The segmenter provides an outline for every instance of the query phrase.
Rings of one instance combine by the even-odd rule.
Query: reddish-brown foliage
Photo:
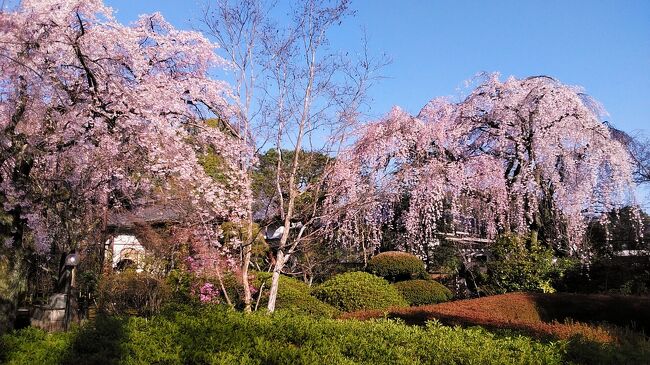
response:
[[[355,312],[344,314],[343,318],[367,319],[384,317],[399,318],[410,324],[422,324],[428,320],[437,319],[444,323],[455,325],[479,325],[491,328],[519,330],[538,337],[568,338],[579,335],[587,339],[599,342],[614,342],[617,336],[609,329],[575,321],[590,322],[606,322],[622,326],[634,326],[647,332],[650,327],[650,297],[635,297],[596,295],[517,293],[508,294],[450,302],[435,305],[406,308],[392,308],[388,312],[380,310]]]

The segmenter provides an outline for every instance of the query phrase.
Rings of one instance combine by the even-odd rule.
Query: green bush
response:
[[[416,256],[410,253],[394,251],[387,251],[379,254],[371,258],[368,262],[367,271],[373,274],[384,278],[392,282],[413,279],[424,279],[427,275],[424,262]]]
[[[99,284],[98,295],[98,302],[100,311],[107,314],[114,315],[120,315],[124,314],[146,316],[157,313],[160,309],[162,304],[171,297],[171,292],[166,282],[151,275],[145,272],[139,273],[132,270],[127,271],[115,274],[102,278]]]
[[[551,284],[558,275],[559,266],[553,264],[553,254],[552,250],[531,242],[527,238],[511,234],[499,236],[491,247],[493,257],[488,263],[488,270],[486,280],[488,292],[501,293],[517,291],[550,292],[556,291]]]
[[[454,274],[458,273],[462,265],[462,261],[459,255],[457,245],[450,241],[444,240],[432,250],[432,254],[428,258],[428,267],[430,271],[441,273]]]
[[[169,288],[171,295],[171,299],[176,302],[188,302],[194,300],[191,294],[191,290],[192,282],[195,278],[194,278],[193,274],[186,270],[182,269],[174,269],[169,272],[166,278],[166,283]]]
[[[5,364],[22,364],[57,365],[63,363],[62,361],[70,350],[71,346],[72,338],[65,333],[60,333],[50,334],[42,330],[32,327],[28,327],[18,331],[0,336],[0,363]]]
[[[244,308],[244,287],[242,281],[241,275],[237,275],[236,273],[230,271],[226,271],[222,273],[222,279],[224,287],[230,300],[234,307],[239,308]],[[220,288],[219,280],[214,279],[209,281],[217,288]],[[221,295],[223,296],[223,292]],[[225,298],[224,301],[225,304]]]
[[[352,311],[364,309],[380,309],[395,306],[406,306],[408,304],[395,288],[389,284],[386,280],[368,273],[362,272],[351,272],[334,276],[317,287],[313,290],[313,294],[322,301],[331,305],[343,311]]]
[[[432,304],[443,302],[450,300],[453,296],[450,290],[443,285],[433,280],[408,280],[393,284],[410,305],[414,306]]]
[[[306,283],[283,275],[280,279],[278,290],[278,295],[276,301],[276,309],[306,314],[317,317],[323,317],[332,318],[339,314],[338,310],[332,306],[325,303],[310,295],[311,289]],[[268,303],[268,291],[271,285],[271,273],[263,272],[255,273],[256,279],[254,286],[259,289],[263,283],[264,284],[262,296],[259,309],[266,307]]]
[[[319,319],[288,313],[277,313],[270,316],[263,313],[243,314],[216,306],[206,306],[198,309],[173,311],[147,319],[139,318],[113,318],[97,317],[96,321],[66,333],[49,334],[30,328],[11,333],[0,337],[0,362],[10,365],[33,364],[306,364],[546,364],[583,363],[615,364],[626,363],[647,363],[650,353],[650,342],[634,342],[624,348],[585,341],[564,340],[541,342],[516,333],[495,334],[478,327],[469,328],[447,327],[432,321],[423,326],[409,326],[394,320],[374,320],[368,321]]]
[[[563,275],[555,280],[558,290],[566,292],[593,293],[599,293],[650,296],[650,257],[639,257],[629,256],[625,257],[599,258],[593,261],[588,266],[584,266],[577,262],[569,262]]]

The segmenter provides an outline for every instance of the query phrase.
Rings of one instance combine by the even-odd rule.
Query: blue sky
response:
[[[498,71],[504,76],[523,77],[542,74],[554,77],[565,83],[584,87],[586,92],[601,102],[610,114],[607,119],[617,128],[633,133],[641,131],[650,135],[650,0],[573,0],[520,0],[462,1],[404,0],[400,1],[374,0],[352,0],[357,14],[331,33],[332,45],[341,50],[358,51],[364,28],[369,40],[369,48],[377,54],[386,53],[393,61],[384,71],[386,78],[372,90],[372,116],[378,117],[388,112],[393,105],[398,105],[412,113],[417,113],[428,100],[438,96],[459,96],[463,89],[464,82],[480,72]],[[174,26],[187,29],[197,24],[196,20],[202,0],[163,0],[157,1],[135,0],[105,0],[108,5],[114,7],[118,20],[127,23],[137,19],[138,14],[160,11]],[[641,193],[646,210],[650,210],[650,193]],[[279,3],[291,4],[288,0]]]
[[[650,131],[650,16],[650,0],[629,1],[501,1],[417,1],[413,0],[395,1],[364,0],[352,2],[357,14],[332,33],[332,45],[343,50],[357,51],[363,28],[369,37],[371,50],[378,54],[386,53],[393,61],[383,72],[388,77],[373,89],[372,115],[379,116],[385,113],[395,104],[415,114],[427,101],[436,96],[458,95],[466,80],[481,71],[500,71],[502,75],[523,77],[544,74],[554,77],[567,84],[579,85],[603,104],[610,114],[608,118],[618,128],[631,132],[638,130]],[[138,14],[159,11],[178,28],[191,28],[199,11],[201,1],[193,0],[182,1],[106,0],[107,4],[117,10],[117,18],[126,23],[136,20]]]

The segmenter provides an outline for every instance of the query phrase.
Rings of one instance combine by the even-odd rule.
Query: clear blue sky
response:
[[[386,79],[373,90],[373,115],[383,115],[393,105],[399,105],[415,114],[433,96],[457,95],[465,80],[482,71],[499,71],[505,76],[513,75],[520,77],[543,74],[552,76],[565,83],[583,86],[587,92],[601,102],[610,113],[609,119],[616,126],[629,132],[640,130],[650,131],[650,0],[548,1],[456,1],[406,0],[402,1],[361,0],[352,2],[357,14],[333,33],[332,43],[340,49],[356,50],[360,42],[362,27],[369,36],[371,51],[384,52],[394,60],[385,70]],[[159,11],[178,28],[191,28],[198,12],[200,0],[164,0],[160,1],[104,0],[115,9],[119,20],[128,23],[136,19],[138,14]]]
[[[438,1],[430,0],[404,0],[400,1],[376,0],[353,0],[353,8],[358,12],[332,34],[332,44],[342,50],[357,51],[363,28],[369,37],[371,50],[378,54],[385,53],[394,61],[383,71],[388,78],[373,89],[372,114],[377,117],[383,115],[395,104],[415,114],[432,97],[459,95],[465,81],[481,71],[499,71],[505,76],[513,75],[519,77],[544,74],[554,77],[565,83],[583,86],[587,92],[602,103],[610,114],[608,120],[618,128],[630,132],[643,131],[650,134],[650,16],[650,0],[545,0]],[[104,0],[115,9],[118,20],[128,23],[136,19],[138,14],[159,11],[178,28],[190,28],[196,21],[202,0],[163,0],[157,1],[135,0]],[[644,195],[646,209],[650,209],[650,195],[647,191]],[[290,0],[279,0],[286,5]]]

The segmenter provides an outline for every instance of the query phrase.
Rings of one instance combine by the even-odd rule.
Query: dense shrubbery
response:
[[[368,273],[360,272],[351,272],[334,276],[317,287],[313,290],[313,294],[322,301],[331,305],[343,311],[351,311],[363,309],[376,309],[385,308],[393,306],[404,306],[408,304],[396,289],[385,280],[381,278]]]
[[[306,283],[287,276],[281,276],[276,304],[277,310],[285,310],[314,316],[331,318],[336,316],[339,312],[336,308],[321,301],[310,295],[311,289]],[[271,281],[271,273],[259,272],[256,275],[255,287],[259,289],[264,282],[263,292],[260,302],[261,308],[265,307],[268,301],[268,291]]]
[[[623,343],[613,344],[601,343],[580,337],[549,342],[540,342],[511,331],[492,332],[476,327],[465,329],[458,327],[446,327],[434,321],[422,326],[409,326],[393,320],[368,321],[316,319],[291,313],[280,312],[270,316],[262,313],[246,315],[216,305],[199,308],[175,307],[149,319],[134,317],[125,318],[101,317],[67,333],[46,334],[40,330],[29,328],[11,333],[0,337],[0,362],[10,365],[37,364],[219,364],[560,364],[568,363],[589,364],[645,364],[650,354],[650,341],[637,338],[619,338]]]
[[[568,270],[562,281],[558,283],[558,290],[567,292],[590,293],[601,293],[631,295],[650,295],[650,257],[646,256],[638,257],[624,257],[602,258],[594,261],[588,266],[576,265]]]
[[[430,271],[449,274],[454,274],[458,272],[461,266],[462,262],[459,256],[457,244],[447,240],[442,240],[442,242],[433,249],[431,255],[427,257],[427,264]]]
[[[371,258],[368,262],[367,271],[373,274],[384,278],[392,282],[413,279],[422,279],[426,277],[426,272],[424,262],[416,256],[410,253],[394,251],[390,251],[381,253]]]
[[[553,280],[562,273],[558,273],[559,266],[553,263],[553,253],[551,249],[542,247],[538,244],[532,243],[523,237],[511,234],[498,237],[491,247],[492,258],[488,263],[488,269],[487,276],[482,284],[482,290],[488,294],[522,291],[545,292],[554,292]]]
[[[222,273],[222,280],[227,294],[229,299],[234,307],[239,308],[243,308],[244,304],[243,298],[244,296],[244,289],[241,277],[238,275],[230,271],[226,271]],[[219,282],[216,278],[210,281],[214,288],[220,288]],[[220,293],[221,298],[220,303],[225,303],[225,297],[221,291],[221,289],[218,289]]]
[[[228,243],[230,245],[234,242],[249,242],[252,240],[248,234],[248,226],[232,222],[225,222],[221,224],[221,228],[224,242]],[[263,234],[262,229],[258,224],[254,223],[253,222],[252,231],[255,238],[251,246],[252,262],[255,262],[260,265],[264,264],[263,259],[266,255],[269,248],[268,244],[267,244]],[[239,247],[230,247],[233,249],[239,249]]]
[[[34,329],[23,330],[1,337],[1,361],[10,365],[29,364],[162,364],[357,364],[408,364],[533,363],[562,364],[566,344],[557,342],[544,344],[519,335],[502,337],[477,328],[471,329],[449,328],[433,322],[424,327],[412,327],[392,321],[383,320],[375,322],[322,320],[286,313],[279,313],[272,316],[261,314],[247,315],[214,307],[201,309],[168,311],[166,315],[157,316],[149,320],[133,317],[124,319],[99,317],[96,322],[67,333],[46,334]]]
[[[443,285],[433,280],[408,280],[393,284],[410,305],[414,306],[432,304],[443,302],[450,300],[453,296],[450,290]]]
[[[171,292],[169,287],[166,282],[151,275],[144,272],[138,273],[132,270],[128,270],[122,273],[119,273],[104,277],[99,283],[98,298],[99,308],[102,312],[113,315],[120,315],[125,314],[146,316],[157,313],[160,309],[165,300],[170,298]]]

